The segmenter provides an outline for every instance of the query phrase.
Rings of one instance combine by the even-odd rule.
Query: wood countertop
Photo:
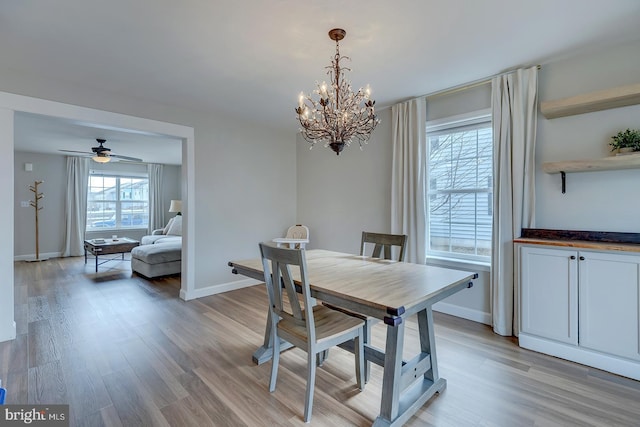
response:
[[[576,248],[581,249],[591,249],[603,251],[615,251],[640,252],[640,233],[596,231],[572,230],[545,229],[523,228],[521,232],[521,237],[514,239],[514,243],[524,244],[541,245]]]
[[[541,245],[564,247],[569,247],[581,249],[593,249],[597,250],[637,252],[640,252],[640,244],[634,244],[603,242],[580,240],[558,240],[554,239],[532,238],[521,237],[514,239],[514,243],[524,244]]]

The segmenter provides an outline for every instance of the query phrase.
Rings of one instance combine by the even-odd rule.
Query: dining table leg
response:
[[[397,318],[395,324],[387,324],[387,331],[385,351],[380,415],[375,420],[373,426],[375,427],[390,426],[398,416],[400,403],[400,380],[402,373],[403,351],[405,323],[402,318]]]
[[[417,312],[420,347],[420,353],[411,360],[403,361],[404,325],[404,318],[395,318],[393,322],[387,323],[387,337],[384,364],[381,409],[380,414],[373,423],[373,427],[396,427],[404,424],[434,395],[446,389],[446,379],[439,378],[435,345],[435,338],[432,308],[428,306]]]
[[[424,378],[436,384],[441,384],[442,387],[438,389],[438,392],[442,391],[446,386],[446,381],[439,378],[435,345],[435,337],[432,306],[430,306],[418,312],[418,322],[419,334],[421,346],[421,350],[423,354],[429,354],[431,362],[430,367],[424,374]]]

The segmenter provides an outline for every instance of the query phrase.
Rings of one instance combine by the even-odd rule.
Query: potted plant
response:
[[[619,153],[630,152],[636,152],[640,151],[640,131],[627,129],[624,132],[622,131],[611,137],[613,141],[608,144],[612,146],[612,151],[618,150]]]

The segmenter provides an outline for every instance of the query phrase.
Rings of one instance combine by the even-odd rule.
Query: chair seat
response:
[[[316,339],[319,344],[350,331],[355,331],[362,327],[364,322],[360,319],[346,314],[340,311],[333,310],[322,305],[313,306],[313,311],[316,333]],[[308,341],[306,326],[303,324],[296,323],[290,319],[283,318],[278,324],[278,329],[304,342]]]

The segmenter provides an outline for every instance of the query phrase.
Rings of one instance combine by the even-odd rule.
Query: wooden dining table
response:
[[[402,425],[435,394],[446,388],[446,380],[438,374],[432,307],[434,303],[472,285],[477,273],[411,263],[406,263],[318,249],[306,250],[307,272],[312,296],[327,303],[379,319],[386,325],[386,342],[384,351],[368,343],[365,347],[365,359],[383,367],[383,377],[380,413],[373,423],[373,427]],[[410,360],[403,360],[404,333],[407,316],[417,315],[421,351]],[[263,281],[265,276],[260,258],[229,262],[232,272]],[[254,354],[254,361],[259,364],[271,359],[272,350],[271,333],[266,329],[263,345]],[[287,343],[282,343],[280,351],[290,347]],[[299,279],[294,272],[294,281]]]

